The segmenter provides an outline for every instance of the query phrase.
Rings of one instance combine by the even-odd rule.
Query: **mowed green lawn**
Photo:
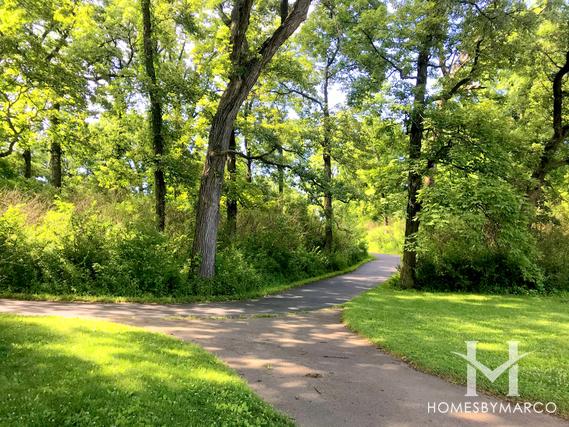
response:
[[[53,426],[78,425],[151,426],[164,425],[219,425],[274,426],[291,425],[290,421],[256,396],[239,377],[210,354],[198,347],[166,336],[112,323],[50,317],[23,317],[0,314],[0,425]]]
[[[520,361],[519,380],[520,399],[529,401],[556,402],[560,415],[569,416],[569,297],[543,297],[432,293],[396,290],[388,286],[381,286],[347,303],[343,319],[350,328],[367,337],[375,344],[420,369],[459,383],[466,383],[466,362],[452,352],[466,353],[466,341],[477,341],[478,359],[493,370],[508,359],[508,341],[519,341],[519,352],[533,352]],[[504,374],[493,384],[482,375],[478,373],[478,390],[484,389],[492,394],[503,395],[508,394],[508,375]]]

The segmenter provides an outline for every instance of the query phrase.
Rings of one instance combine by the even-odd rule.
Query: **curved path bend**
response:
[[[305,285],[279,294],[251,300],[207,303],[181,304],[146,304],[124,303],[117,304],[32,301],[0,300],[0,311],[16,312],[24,314],[49,315],[60,315],[68,317],[93,317],[114,320],[118,317],[136,317],[148,320],[169,317],[210,317],[263,315],[307,311],[331,307],[348,301],[363,292],[386,280],[394,273],[399,262],[399,256],[381,255],[380,257],[363,265],[353,272]]]
[[[318,282],[277,295],[251,301],[180,305],[128,304],[95,304],[0,300],[0,311],[29,315],[50,315],[102,319],[139,326],[173,335],[184,340],[195,342],[217,355],[241,374],[261,397],[292,417],[302,426],[371,426],[408,427],[421,426],[569,426],[564,420],[548,416],[510,414],[506,415],[480,414],[428,414],[428,402],[464,402],[465,387],[452,384],[436,377],[418,372],[404,363],[381,352],[366,340],[347,330],[341,322],[341,311],[334,307],[385,280],[394,272],[399,257],[382,255],[375,260],[348,274]],[[483,396],[474,400],[495,403],[499,400]],[[214,320],[219,316],[238,316],[222,320]],[[277,315],[292,312],[296,315]]]

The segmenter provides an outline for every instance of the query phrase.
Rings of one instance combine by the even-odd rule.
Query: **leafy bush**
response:
[[[450,291],[512,293],[545,292],[543,270],[538,262],[539,254],[534,237],[529,228],[530,219],[526,211],[520,208],[525,202],[517,190],[503,180],[478,176],[452,176],[449,171],[448,175],[441,174],[436,185],[425,189],[422,194],[423,208],[420,217],[422,226],[418,238],[417,248],[419,253],[417,277],[419,287],[426,289]]]
[[[544,270],[546,289],[551,290],[569,291],[569,232],[560,225],[555,226],[550,226],[542,230],[538,234],[538,246],[540,253],[539,264]]]
[[[401,254],[403,250],[405,220],[396,217],[389,220],[387,224],[377,223],[371,222],[366,224],[367,238],[370,251],[385,254]]]
[[[241,250],[236,247],[230,247],[223,250],[218,254],[217,261],[217,270],[215,280],[205,282],[207,288],[199,288],[198,294],[203,295],[240,295],[260,289],[265,282],[266,278],[249,262]]]
[[[492,253],[488,252],[475,257],[470,257],[466,254],[462,253],[449,254],[444,258],[437,260],[428,257],[421,260],[417,274],[419,287],[423,289],[441,291],[480,292],[489,293],[525,293],[532,290],[542,292],[544,289],[539,277],[528,277],[527,273],[517,260],[506,253]]]
[[[0,288],[15,292],[21,292],[27,289],[30,283],[35,283],[38,278],[38,267],[33,258],[32,244],[28,240],[24,230],[25,217],[18,207],[10,207],[0,217]]]
[[[323,253],[314,243],[319,241],[321,230],[317,217],[310,215],[306,204],[293,200],[286,204],[287,213],[280,207],[274,206],[240,211],[239,235],[231,237],[223,236],[216,263],[216,276],[214,280],[199,280],[189,275],[190,240],[191,230],[187,222],[179,221],[171,225],[166,233],[159,233],[153,226],[153,212],[149,200],[134,196],[119,200],[88,194],[68,201],[44,199],[11,192],[0,206],[0,292],[120,296],[129,297],[177,297],[251,294],[271,286],[312,277],[356,263],[366,256],[365,245],[358,244],[357,235],[338,232],[336,251],[330,254]]]

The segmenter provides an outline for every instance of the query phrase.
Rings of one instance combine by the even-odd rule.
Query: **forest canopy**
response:
[[[0,293],[92,296],[197,298],[259,295],[296,281],[345,269],[367,258],[368,244],[381,251],[387,235],[402,254],[399,283],[401,287],[459,291],[542,293],[569,290],[569,6],[566,1],[470,0],[421,1],[267,0],[205,1],[179,0],[1,0],[0,5]]]

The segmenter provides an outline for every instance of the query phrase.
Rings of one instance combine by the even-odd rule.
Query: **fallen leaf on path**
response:
[[[306,377],[315,378],[321,378],[322,376],[322,374],[318,373],[308,373],[304,376]]]

